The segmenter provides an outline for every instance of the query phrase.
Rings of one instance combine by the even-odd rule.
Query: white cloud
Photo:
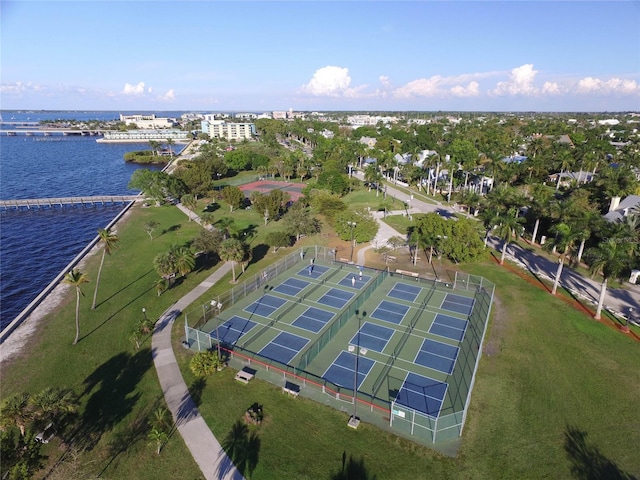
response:
[[[0,85],[0,92],[10,94],[19,94],[33,87],[31,83],[24,83],[19,81],[12,84],[4,84]]]
[[[587,77],[578,81],[576,88],[578,93],[587,94],[640,94],[640,87],[635,80],[625,80],[617,78],[612,78],[605,81],[597,78]]]
[[[532,85],[538,71],[533,69],[533,64],[526,64],[512,69],[508,80],[503,82],[498,82],[495,89],[491,93],[499,96],[512,95],[537,95],[540,91]]]
[[[176,97],[175,93],[173,89],[170,89],[163,95],[158,96],[158,99],[167,102],[172,102],[174,101]]]
[[[559,84],[555,82],[545,82],[543,85],[542,89],[542,93],[546,95],[557,95],[562,93]]]
[[[132,85],[126,82],[122,92],[122,93],[126,95],[140,95],[144,93],[145,82],[140,82],[136,85]]]
[[[436,75],[430,78],[424,78],[412,81],[394,91],[394,96],[401,98],[408,98],[417,96],[426,97],[436,96],[444,93],[442,88],[443,80],[441,76]]]
[[[480,92],[479,91],[479,82],[472,81],[466,87],[460,86],[456,86],[450,89],[451,93],[455,96],[462,97],[471,97],[478,96]]]
[[[351,79],[349,75],[348,68],[343,68],[335,66],[326,66],[316,70],[311,81],[302,87],[302,91],[315,96],[329,96],[336,97],[349,95]]]
[[[381,75],[379,78],[380,83],[382,84],[383,88],[391,88],[392,86],[392,85],[388,76]]]

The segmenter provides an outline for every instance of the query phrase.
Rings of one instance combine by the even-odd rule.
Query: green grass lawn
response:
[[[586,443],[573,442],[572,446],[588,451],[591,457],[601,454],[627,472],[639,472],[640,462],[628,445],[640,440],[640,434],[633,420],[640,392],[640,373],[631,367],[638,354],[638,343],[577,312],[565,304],[491,263],[470,267],[472,273],[485,276],[496,283],[500,306],[495,307],[485,346],[486,353],[481,362],[460,452],[456,458],[449,458],[369,426],[354,432],[345,427],[348,415],[305,399],[293,400],[283,395],[278,388],[260,380],[244,386],[233,380],[234,371],[227,371],[207,379],[207,387],[199,393],[202,412],[217,438],[224,439],[233,424],[253,402],[263,403],[267,418],[262,426],[254,427],[261,439],[260,460],[252,479],[327,478],[339,463],[343,451],[362,459],[370,472],[386,479],[427,478],[568,478],[572,464],[565,450],[565,438],[571,432],[587,433]],[[186,366],[190,353],[181,351],[182,370],[189,383],[194,381]]]
[[[204,417],[221,442],[233,424],[254,401],[264,404],[265,422],[255,429],[260,437],[259,462],[251,479],[328,478],[340,468],[343,453],[362,459],[368,471],[379,479],[436,478],[458,479],[569,478],[571,463],[565,451],[565,435],[573,428],[587,433],[586,445],[574,440],[573,446],[588,453],[582,460],[606,458],[626,472],[639,475],[640,463],[634,446],[640,443],[637,409],[640,396],[640,373],[636,366],[640,344],[589,318],[490,262],[469,266],[469,272],[484,276],[496,284],[499,304],[494,308],[460,450],[454,459],[364,424],[356,431],[346,428],[347,414],[303,398],[290,399],[276,387],[258,379],[245,386],[233,380],[234,370],[228,369],[207,379],[206,386],[198,385],[186,365],[192,354],[180,347],[182,316],[174,326],[174,346],[187,382],[193,389]],[[144,306],[153,319],[209,275],[216,266],[201,265],[180,284],[158,297],[153,286],[157,276],[152,265],[153,258],[174,243],[183,244],[195,236],[199,226],[173,207],[156,208],[136,208],[128,219],[117,226],[121,247],[105,260],[96,311],[90,310],[94,282],[84,286],[85,297],[81,301],[81,342],[73,347],[75,294],[70,291],[60,309],[43,321],[27,352],[2,368],[2,399],[15,392],[37,392],[48,385],[69,387],[82,397],[74,445],[82,451],[79,461],[86,471],[108,478],[200,478],[200,472],[176,432],[158,457],[146,436],[143,419],[163,401],[150,353],[150,339],[136,352],[128,337]],[[57,440],[43,447],[47,467],[59,460],[65,451]],[[320,235],[303,239],[306,245],[320,244],[333,246],[336,240],[327,229]],[[100,256],[94,255],[83,270],[94,281]],[[161,224],[151,241],[142,225],[151,218]],[[228,276],[211,289],[206,296],[229,289]],[[265,253],[267,262],[291,252],[291,248]],[[246,277],[263,269],[260,263],[248,267]],[[261,231],[252,241],[259,246]],[[69,429],[62,435],[71,438]]]

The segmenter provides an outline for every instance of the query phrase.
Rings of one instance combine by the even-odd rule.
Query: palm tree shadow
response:
[[[103,304],[107,302],[124,291],[126,290],[134,284],[141,280],[148,275],[155,271],[152,269],[141,275],[136,279],[132,281],[128,284],[112,294],[112,295],[106,298],[100,302],[96,304],[96,308]]]
[[[363,458],[358,459],[354,459],[351,454],[347,460],[346,452],[343,451],[342,458],[342,468],[331,475],[330,480],[375,480],[377,479],[376,475],[369,473],[365,464]]]
[[[587,444],[586,438],[588,433],[573,426],[567,426],[565,431],[564,448],[567,455],[571,463],[570,471],[573,478],[580,480],[637,480],[637,477],[631,475],[621,470],[616,463],[603,455],[597,447]]]
[[[234,424],[222,443],[225,457],[220,461],[218,472],[219,478],[223,478],[230,473],[234,465],[241,476],[250,478],[258,463],[261,441],[256,431],[250,432],[248,427],[242,420],[237,420]]]

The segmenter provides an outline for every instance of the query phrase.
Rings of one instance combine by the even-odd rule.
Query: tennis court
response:
[[[309,260],[309,254],[293,253],[282,260],[284,267],[278,265],[235,287],[222,301],[226,308],[201,326],[205,341],[190,327],[185,328],[187,337],[196,348],[213,348],[218,337],[235,362],[232,366],[262,366],[260,377],[278,385],[284,380],[301,385],[300,394],[343,410],[345,402],[353,405],[354,396],[368,408],[358,409],[358,413],[374,424],[386,421],[399,434],[423,443],[455,437],[460,434],[484,334],[492,300],[493,286],[479,277],[466,277],[461,281],[441,282],[411,277],[335,261],[335,253],[326,248],[320,256],[321,246]]]
[[[371,315],[371,317],[395,324],[401,324],[410,307],[405,305],[394,302],[383,300],[375,309]]]
[[[309,307],[297,319],[292,322],[294,326],[316,333],[320,332],[325,326],[335,315],[333,312],[328,311],[314,307]]]
[[[387,294],[387,296],[392,297],[411,302],[415,301],[422,290],[422,287],[400,283],[401,282],[397,282],[393,287]]]
[[[454,346],[428,339],[425,339],[421,347],[414,360],[414,363],[448,374],[452,373],[458,354],[459,348]]]
[[[394,403],[421,412],[430,417],[437,418],[441,410],[442,405],[447,392],[448,384],[426,377],[412,373],[408,373],[399,392],[398,393]]]
[[[328,292],[323,295],[319,300],[318,298],[318,303],[330,306],[336,308],[341,309],[354,297],[353,293],[335,288],[331,288]]]
[[[395,332],[395,330],[393,329],[367,322],[365,322],[355,335],[350,339],[350,344],[358,345],[367,349],[379,352],[383,352],[389,341]]]
[[[444,300],[441,305],[441,309],[449,311],[466,315],[470,314],[473,308],[473,298],[464,297],[459,295],[451,294],[447,294]]]
[[[467,321],[446,315],[441,314],[437,314],[429,330],[429,333],[454,340],[459,341],[463,339],[467,325]]]
[[[283,364],[289,364],[291,361],[309,341],[309,339],[285,332],[281,332],[263,348],[258,353],[260,356],[274,360]]]
[[[360,388],[362,384],[373,367],[375,362],[368,358],[346,351],[342,351],[335,359],[327,370],[324,372],[323,377],[335,384],[347,388],[352,388],[356,377],[356,362],[357,364],[357,388]]]
[[[286,303],[286,300],[267,294],[266,294],[245,308],[244,307],[244,311],[251,314],[259,315],[265,317],[269,317],[275,312],[282,306]]]
[[[285,294],[290,296],[297,297],[300,292],[310,285],[310,282],[301,280],[294,278],[288,278],[281,284],[274,288],[274,291]]]
[[[257,324],[254,322],[239,316],[233,316],[210,333],[211,337],[217,340],[217,336],[219,333],[221,343],[229,345],[234,345],[240,337],[253,329]]]
[[[367,275],[363,275],[359,276],[360,275],[353,273],[355,274],[349,274],[343,277],[338,283],[338,285],[346,287],[354,288],[359,290],[363,288],[371,278],[371,277]]]

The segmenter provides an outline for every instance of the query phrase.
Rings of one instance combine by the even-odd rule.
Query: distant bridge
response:
[[[125,204],[136,201],[144,200],[146,198],[141,195],[107,195],[105,196],[65,197],[51,198],[24,199],[6,200],[0,200],[0,210],[7,210],[11,209],[20,210],[24,210],[62,207],[66,205],[77,206],[89,206],[102,205]]]
[[[20,129],[0,129],[0,135],[11,136],[16,136],[20,135],[29,136],[34,136],[38,135],[43,136],[51,136],[55,135],[70,136],[88,136],[103,135],[105,130],[97,129],[82,129],[60,128],[22,128]]]

